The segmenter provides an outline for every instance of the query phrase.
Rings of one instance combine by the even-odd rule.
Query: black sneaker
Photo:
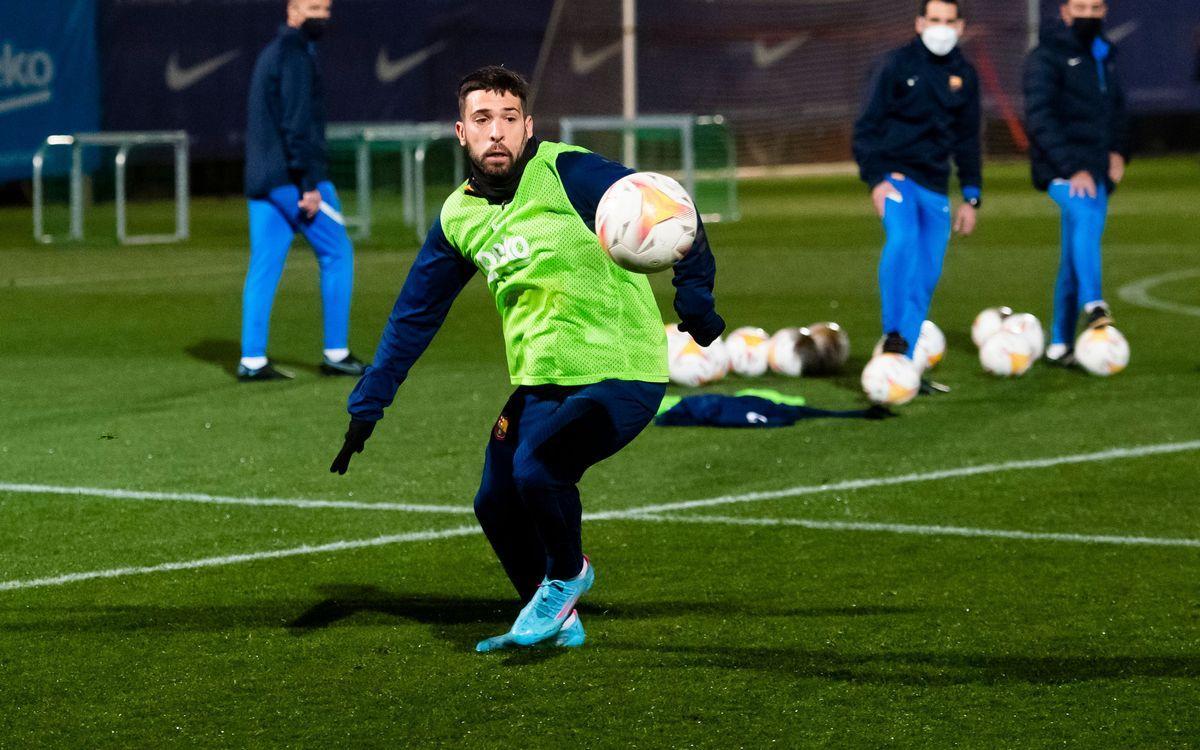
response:
[[[269,362],[262,367],[253,370],[241,364],[238,365],[237,372],[237,377],[240,382],[251,382],[277,380],[289,380],[294,378],[294,374],[276,368]]]
[[[951,387],[947,385],[922,377],[920,382],[919,391],[919,395],[924,395],[943,394],[951,392]]]
[[[1090,330],[1112,325],[1114,321],[1111,312],[1106,304],[1099,304],[1087,315],[1086,328]]]
[[[909,348],[908,342],[898,332],[891,332],[886,335],[882,349],[883,353],[907,355]]]
[[[348,354],[346,357],[338,361],[334,361],[325,356],[319,368],[322,374],[332,376],[351,376],[358,377],[362,375],[365,369],[365,364],[352,354]]]

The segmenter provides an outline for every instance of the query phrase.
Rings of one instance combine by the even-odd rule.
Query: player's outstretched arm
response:
[[[698,224],[696,237],[690,252],[674,266],[673,284],[676,290],[674,308],[680,319],[680,330],[689,333],[702,347],[710,344],[725,330],[725,320],[716,312],[713,291],[715,283],[716,264],[703,222],[697,217]]]
[[[382,418],[384,409],[391,404],[399,387],[413,365],[429,345],[444,321],[454,300],[475,273],[475,266],[449,244],[438,219],[431,229],[409,272],[382,336],[372,364],[368,366],[348,399],[348,409],[351,419],[342,448],[329,470],[343,475],[353,454],[361,452],[377,421]]]

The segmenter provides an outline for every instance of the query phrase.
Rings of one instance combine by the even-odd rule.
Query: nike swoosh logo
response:
[[[3,113],[27,108],[49,102],[52,98],[52,92],[48,90],[23,95],[4,100],[0,100],[0,113]]]
[[[1138,30],[1140,25],[1138,20],[1131,20],[1112,29],[1106,33],[1107,38],[1114,43],[1118,43],[1133,34]]]
[[[240,50],[234,49],[195,65],[185,68],[180,68],[177,53],[172,53],[168,60],[165,72],[165,81],[167,86],[171,91],[178,92],[189,88],[239,56]]]
[[[389,84],[394,82],[422,64],[447,47],[448,43],[443,39],[396,60],[389,59],[386,47],[380,49],[376,61],[376,76],[381,83]]]
[[[575,44],[572,49],[571,62],[571,69],[577,76],[585,76],[589,75],[610,59],[615,57],[622,51],[622,42],[618,41],[587,53],[581,44]]]
[[[758,68],[763,69],[771,67],[794,52],[809,39],[809,35],[801,34],[774,45],[768,45],[761,41],[756,41],[753,46],[753,61]]]

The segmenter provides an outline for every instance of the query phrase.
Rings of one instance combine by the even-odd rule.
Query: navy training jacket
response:
[[[1089,171],[1098,185],[1106,184],[1111,192],[1115,187],[1108,178],[1110,152],[1116,152],[1130,159],[1130,127],[1125,95],[1114,66],[1115,48],[1103,38],[1098,39],[1107,49],[1107,55],[1098,60],[1093,48],[1085,46],[1068,27],[1060,21],[1043,30],[1040,44],[1027,57],[1024,76],[1026,121],[1031,143],[1030,153],[1033,183],[1040,190],[1046,190],[1053,179],[1068,179],[1079,171]]]
[[[949,193],[950,159],[954,160],[965,197],[977,197],[982,186],[980,133],[981,115],[978,75],[959,48],[942,57],[931,54],[918,37],[906,45],[890,52],[876,65],[860,115],[854,126],[853,149],[863,181],[870,187],[876,186],[892,172],[903,173],[925,188],[943,194]]]
[[[326,116],[322,84],[314,47],[298,29],[282,26],[277,36],[265,47],[256,60],[249,91],[245,157],[245,194],[252,198],[264,196],[275,188],[294,183],[302,192],[312,191],[318,183],[327,179],[327,155],[325,139]]]

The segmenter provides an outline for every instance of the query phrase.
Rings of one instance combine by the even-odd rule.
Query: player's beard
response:
[[[520,160],[529,139],[525,139],[515,153],[502,144],[493,144],[482,154],[477,154],[468,147],[468,155],[478,172],[492,179],[502,180],[510,175]],[[509,157],[502,167],[487,163],[487,157],[499,153]]]

